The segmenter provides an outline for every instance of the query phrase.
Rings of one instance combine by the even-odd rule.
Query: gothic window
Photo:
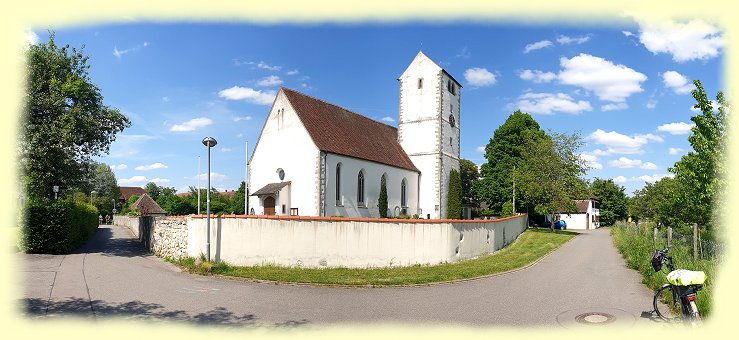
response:
[[[335,193],[336,205],[338,206],[342,204],[341,199],[341,163],[338,163],[336,167],[336,174]]]
[[[455,125],[455,120],[453,115],[452,113],[449,117],[449,123],[451,127],[454,127]]]
[[[447,83],[447,89],[450,93],[452,91],[451,84],[451,80],[448,80]]]
[[[418,89],[422,89],[423,87],[423,78],[419,78],[418,81]]]
[[[407,206],[406,201],[406,181],[404,178],[401,183],[401,207],[405,207]]]
[[[358,175],[357,190],[357,204],[361,206],[365,206],[364,183],[365,182],[364,175],[364,171],[362,170],[361,169]]]

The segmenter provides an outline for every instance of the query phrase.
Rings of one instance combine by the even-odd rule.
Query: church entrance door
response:
[[[275,200],[273,197],[269,196],[264,199],[264,214],[267,215],[275,215]]]

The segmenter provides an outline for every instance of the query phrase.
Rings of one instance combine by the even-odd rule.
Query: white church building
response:
[[[459,171],[460,147],[460,84],[448,73],[420,51],[399,78],[399,105],[398,128],[384,124],[325,101],[285,88],[280,88],[268,115],[248,164],[249,214],[262,215],[340,216],[345,217],[380,217],[379,202],[381,179],[385,177],[388,199],[388,216],[417,215],[423,218],[442,219],[446,217],[449,174],[452,169]]]

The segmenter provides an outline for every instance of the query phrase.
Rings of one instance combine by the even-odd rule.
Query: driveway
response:
[[[626,268],[622,259],[613,245],[608,230],[586,231],[530,267],[506,274],[462,282],[408,287],[364,288],[344,288],[253,282],[237,279],[198,276],[180,272],[178,268],[147,253],[125,227],[102,225],[92,240],[77,252],[67,255],[44,255],[22,254],[26,287],[20,306],[29,318],[43,318],[70,315],[93,319],[112,317],[240,326],[279,326],[394,323],[475,326],[505,326],[528,327],[534,326],[583,327],[587,324],[632,326],[653,321],[640,315],[651,310],[652,293],[643,285],[637,272]]]

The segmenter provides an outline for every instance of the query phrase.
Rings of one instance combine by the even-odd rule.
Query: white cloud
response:
[[[170,182],[170,180],[165,178],[155,178],[150,180],[149,181],[149,182],[153,182],[157,184],[168,183]]]
[[[696,126],[693,124],[689,124],[682,122],[672,123],[665,124],[658,126],[657,130],[661,132],[665,132],[674,135],[681,135],[690,133],[693,126]]]
[[[592,108],[589,102],[580,100],[576,102],[568,95],[563,93],[558,93],[554,94],[550,93],[526,93],[521,96],[516,104],[518,109],[524,112],[548,115],[558,111],[573,114],[577,114],[583,111],[592,111]]]
[[[644,162],[640,167],[641,169],[650,170],[656,170],[660,168],[655,164],[651,162]]]
[[[667,71],[662,74],[663,82],[665,86],[672,89],[675,93],[679,94],[683,94],[690,93],[694,88],[693,84],[689,82],[687,78],[681,74],[675,71]]]
[[[532,51],[544,48],[553,46],[552,42],[548,40],[543,40],[530,44],[526,45],[525,48],[524,53],[528,53]]]
[[[27,44],[32,45],[36,45],[40,40],[39,36],[34,32],[32,30],[28,30],[25,32],[26,38],[26,40]]]
[[[637,179],[638,179],[645,182],[656,182],[662,179],[663,178],[667,177],[671,178],[674,177],[674,174],[655,174],[653,175],[645,175],[637,177]]]
[[[164,96],[163,98],[162,96],[162,101],[167,102],[171,101],[170,100],[169,97]]]
[[[249,121],[253,119],[253,118],[254,117],[246,115],[248,116],[237,116],[233,118],[234,123],[235,122],[244,121]]]
[[[471,55],[471,54],[468,49],[468,46],[464,46],[459,54],[456,55],[457,58],[469,59]]]
[[[294,69],[292,70],[288,70],[286,73],[286,75],[290,75],[290,76],[299,74],[299,70],[298,69]]]
[[[634,160],[624,157],[620,157],[620,158],[616,160],[612,160],[608,162],[609,166],[619,168],[634,168],[639,166],[642,164],[642,160]]]
[[[656,107],[657,103],[657,101],[652,99],[649,99],[646,105],[647,108],[650,109],[654,109]]]
[[[133,176],[133,177],[126,179],[119,179],[118,181],[118,185],[121,186],[129,185],[134,184],[138,184],[142,185],[148,183],[147,177],[143,176]]]
[[[628,31],[622,31],[622,32],[625,36],[630,37],[634,35],[632,32]]]
[[[580,153],[580,158],[584,161],[589,168],[596,169],[602,169],[603,165],[602,164],[598,162],[598,157],[595,155],[588,153],[582,153],[581,155]]]
[[[159,162],[147,165],[136,166],[135,170],[144,171],[154,170],[159,169],[163,169],[168,168],[168,166]]]
[[[123,170],[127,169],[127,165],[125,164],[120,164],[116,165],[111,165],[110,168],[112,170]]]
[[[539,70],[527,70],[520,71],[519,76],[520,78],[526,80],[530,80],[536,83],[549,82],[555,79],[557,75],[552,72],[543,72]]]
[[[465,79],[470,86],[477,87],[489,86],[496,83],[496,79],[495,75],[484,68],[474,67],[476,68],[470,68],[465,71],[464,74]]]
[[[615,183],[625,183],[627,181],[626,177],[622,176],[618,176],[612,179],[614,182]]]
[[[680,63],[696,59],[705,60],[718,56],[720,50],[724,44],[723,38],[718,28],[699,19],[695,19],[687,23],[671,22],[660,25],[645,24],[640,26],[639,40],[648,50],[654,54],[663,53],[671,54],[674,61]]]
[[[601,106],[601,111],[604,112],[616,110],[623,110],[629,108],[628,104],[621,102],[623,103],[612,103]]]
[[[277,92],[271,91],[262,91],[244,87],[234,86],[230,88],[222,90],[218,93],[219,97],[231,100],[243,100],[254,104],[263,105],[268,105],[272,103]]]
[[[170,129],[170,131],[177,132],[182,132],[193,131],[199,128],[201,128],[212,124],[212,120],[204,117],[195,118],[180,124],[173,125]]]
[[[586,42],[589,41],[590,37],[589,36],[577,37],[572,37],[561,35],[556,39],[558,43],[562,45],[574,43],[577,44],[581,44]]]
[[[562,69],[558,75],[559,83],[570,85],[578,86],[594,92],[602,100],[616,102],[622,102],[628,97],[635,93],[642,92],[641,83],[647,80],[647,77],[643,74],[623,65],[616,65],[609,60],[582,53],[570,59],[564,58],[559,59]]]
[[[222,181],[228,178],[227,176],[216,172],[211,172],[211,181]],[[196,176],[192,179],[198,179],[198,176],[201,181],[207,181],[207,173],[203,173],[201,174]],[[205,186],[207,187],[207,183]]]
[[[674,148],[670,147],[668,150],[669,155],[677,155],[681,154],[684,150],[685,149],[679,148]]]
[[[231,148],[223,147],[219,149],[221,150],[219,151],[226,153],[224,152],[229,152],[233,150]]]
[[[144,43],[128,49],[120,50],[115,46],[114,45],[113,55],[119,59],[125,54],[136,51],[142,48],[150,46],[148,42],[144,42]]]
[[[386,116],[388,117],[384,117],[380,120],[386,122],[391,123],[395,122],[395,118],[394,120],[392,117]]]
[[[282,84],[283,82],[278,76],[272,75],[267,77],[263,78],[258,81],[257,81],[256,85],[262,87],[277,86]]]
[[[480,146],[476,148],[476,151],[481,153],[485,153],[485,146]]]
[[[660,137],[652,134],[640,135],[635,135],[632,137],[615,132],[617,131],[606,132],[600,129],[598,129],[585,139],[594,141],[597,144],[603,145],[607,147],[606,154],[639,154],[643,153],[642,147],[650,141],[662,142],[664,140]]]
[[[239,133],[235,136],[238,138],[242,138],[243,137],[243,133]]]
[[[256,63],[256,66],[261,69],[264,69],[272,71],[278,71],[282,68],[280,67],[282,66],[270,65],[262,61]],[[251,63],[249,64],[253,64],[255,63]]]
[[[634,159],[630,159],[625,157],[621,157],[616,160],[612,160],[608,162],[609,166],[617,168],[638,168],[648,170],[655,170],[659,168],[654,163],[650,162],[644,162],[640,160]]]

